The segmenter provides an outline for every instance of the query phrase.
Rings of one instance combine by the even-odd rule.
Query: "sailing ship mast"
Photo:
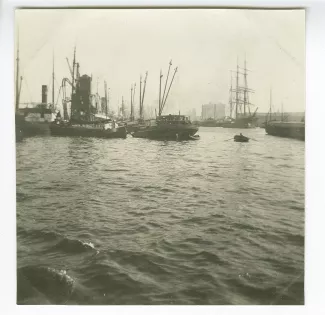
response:
[[[237,67],[236,71],[231,71],[231,73],[235,73],[236,77],[236,86],[234,90],[232,87],[232,77],[231,80],[231,89],[230,87],[231,92],[235,92],[235,120],[238,119],[240,114],[245,118],[251,118],[255,116],[257,109],[255,111],[252,115],[249,107],[252,105],[249,101],[249,93],[254,93],[254,90],[248,88],[248,83],[247,79],[248,73],[246,58],[245,56],[244,68],[239,67],[238,62],[238,57],[237,60]],[[239,75],[243,75],[244,81],[243,86],[240,84]],[[231,103],[231,108],[233,108],[233,99],[232,94],[230,98],[229,103]],[[243,72],[239,70],[243,70]]]
[[[142,77],[140,74],[140,91],[139,95],[140,101],[139,112],[140,120],[144,119],[143,118],[143,114],[142,101],[142,92],[141,94],[142,88]]]
[[[229,96],[229,106],[230,110],[229,114],[230,118],[232,118],[233,106],[233,98],[232,91],[233,93],[232,89],[233,91],[232,84],[232,74],[230,71],[231,75],[231,83],[229,93],[230,93]]]
[[[239,102],[239,73],[238,58],[237,59],[237,63],[236,80],[236,112],[235,119],[237,119],[238,112]]]
[[[178,69],[177,66],[174,70],[174,73],[171,81],[166,95],[164,99],[163,97],[161,100],[161,80],[163,76],[161,72],[160,76],[160,80],[159,97],[159,105],[160,103],[159,110],[159,116],[161,116],[161,115],[166,103],[170,90],[171,87],[175,76]],[[166,81],[166,85],[167,85],[168,77],[167,77]],[[170,69],[171,63],[171,62],[170,62],[169,67]],[[164,98],[164,95],[163,96]]]
[[[142,95],[140,107],[141,114],[140,119],[144,119],[143,108],[143,104],[145,93],[147,79],[148,73],[147,71],[146,74],[144,82],[143,94]]]
[[[270,110],[269,108],[270,122],[272,119],[272,87],[270,90]]]
[[[53,53],[53,62],[52,77],[52,99],[53,109],[55,109],[55,102],[54,97],[55,99],[54,90],[54,82],[55,78],[54,69],[54,51]]]
[[[162,111],[161,108],[162,104],[161,103],[161,83],[163,75],[162,74],[162,70],[160,70],[160,77],[159,92],[159,108],[158,115],[160,116]]]
[[[166,80],[165,84],[164,91],[163,95],[162,100],[164,100],[166,90],[168,78],[169,78],[170,69],[172,65],[172,60],[170,60],[168,71]]]
[[[246,106],[248,99],[247,101],[248,96],[247,89],[248,89],[247,84],[247,74],[246,61],[246,57],[245,55],[244,68],[244,116],[246,116]]]
[[[19,78],[19,42],[19,29],[18,31],[17,49],[17,57],[16,62],[17,60],[16,69],[16,92],[15,109],[17,113],[19,109],[20,95],[22,84],[23,77],[22,76]]]
[[[131,109],[130,120],[132,121],[134,120],[133,105],[133,85],[131,85]],[[134,88],[135,90],[135,87]]]
[[[105,95],[105,110],[106,120],[108,117],[108,98],[107,87],[107,83],[108,82],[104,81]]]
[[[125,116],[125,112],[124,99],[122,95],[122,109],[121,107],[122,114],[122,118],[126,117]]]

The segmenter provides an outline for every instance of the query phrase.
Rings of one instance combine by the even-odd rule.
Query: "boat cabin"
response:
[[[168,115],[159,116],[156,118],[157,124],[191,124],[191,122],[188,116],[180,115],[170,115],[172,114]]]
[[[52,122],[56,119],[56,115],[55,111],[46,104],[39,104],[34,107],[27,108],[21,108],[19,111],[24,114],[25,120],[25,121],[32,122],[42,122],[40,123]]]

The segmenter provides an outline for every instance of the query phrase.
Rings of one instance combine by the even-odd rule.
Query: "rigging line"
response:
[[[26,86],[26,88],[28,92],[30,99],[31,104],[32,102],[32,96],[30,92],[28,84],[26,79],[23,79],[24,82]]]
[[[57,80],[55,76],[55,81],[57,84],[57,86],[61,86],[61,85]]]
[[[60,94],[61,94],[62,87],[60,85],[59,92],[57,98],[57,100],[55,104],[55,106],[57,106]]]
[[[284,53],[300,70],[304,70],[304,66],[298,61],[296,57],[295,57],[280,44],[277,40],[277,39],[270,35],[264,26],[263,23],[259,24],[255,23],[253,19],[249,17],[249,13],[247,12],[243,12],[245,17],[250,23],[254,23],[254,26],[258,26],[253,28],[256,29],[257,29],[260,34],[265,37],[266,36],[269,40],[274,42],[274,43],[282,53]],[[264,31],[263,29],[264,27]]]

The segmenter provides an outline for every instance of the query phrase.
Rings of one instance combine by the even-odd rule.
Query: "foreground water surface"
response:
[[[268,136],[263,129],[246,130],[242,133],[256,139],[248,143],[227,142],[238,130],[200,127],[201,141],[165,142],[131,138],[123,139],[109,139],[38,137],[26,139],[17,146],[17,304],[267,304],[304,304],[304,142]]]

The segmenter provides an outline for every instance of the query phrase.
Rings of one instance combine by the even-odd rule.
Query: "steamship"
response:
[[[50,130],[49,125],[55,120],[58,113],[53,107],[53,105],[47,103],[47,86],[43,84],[42,89],[42,101],[40,104],[36,104],[36,106],[32,105],[32,107],[19,108],[18,113],[22,118],[24,123],[22,129],[25,136],[42,135],[50,135]]]
[[[54,61],[53,64],[53,91],[52,95],[53,99],[53,104],[51,105],[47,103],[47,92],[48,90],[46,85],[42,85],[42,102],[39,104],[33,105],[33,103],[31,107],[20,108],[19,104],[23,78],[21,75],[19,78],[19,41],[18,44],[17,52],[16,77],[16,87],[15,114],[16,136],[16,141],[22,140],[24,137],[29,136],[39,135],[50,134],[49,124],[55,120],[57,112],[54,108]]]
[[[72,91],[70,100],[66,98],[63,100],[64,116],[62,120],[59,116],[50,126],[51,135],[56,136],[70,136],[85,137],[108,138],[126,138],[127,134],[126,126],[119,126],[117,122],[111,119],[106,116],[102,117],[99,112],[97,107],[92,104],[93,95],[91,93],[91,89],[92,77],[85,75],[80,76],[79,70],[80,66],[78,62],[76,62],[76,48],[74,51],[73,64],[71,73],[72,77],[71,82],[67,77],[62,80],[71,84]],[[68,103],[70,103],[70,117],[68,117]],[[62,95],[66,95],[65,90]]]

